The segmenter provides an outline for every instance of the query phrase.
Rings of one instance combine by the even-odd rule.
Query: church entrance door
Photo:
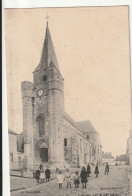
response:
[[[41,148],[40,153],[40,157],[42,158],[42,162],[48,162],[48,148]]]

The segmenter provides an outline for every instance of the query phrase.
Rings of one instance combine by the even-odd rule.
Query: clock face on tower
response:
[[[40,98],[42,96],[44,92],[43,89],[39,89],[37,93]]]

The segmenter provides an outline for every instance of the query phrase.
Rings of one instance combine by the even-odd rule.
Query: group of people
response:
[[[44,182],[45,178],[47,182],[48,180],[49,182],[51,172],[50,171],[49,167],[47,167],[47,168],[44,172],[44,169],[42,163],[41,164],[38,169],[37,169],[35,173],[35,177],[37,181],[38,184],[40,182],[38,181]]]
[[[87,183],[88,181],[88,177],[90,177],[91,172],[91,168],[88,162],[87,168],[83,166],[81,172],[75,171],[74,175],[71,175],[71,174],[68,168],[67,168],[65,173],[61,173],[63,172],[59,169],[56,170],[57,176],[56,175],[57,182],[59,186],[59,189],[61,189],[64,181],[66,182],[67,186],[66,188],[71,188],[71,180],[73,177],[74,181],[75,188],[79,188],[80,180],[82,184],[82,188],[86,188]],[[42,164],[41,164],[38,169],[37,171],[36,169],[35,177],[38,183],[39,183],[39,180],[41,180],[41,182],[44,182],[44,180],[49,181],[51,173],[51,172],[48,166],[45,172]],[[94,172],[96,178],[98,177],[99,173],[99,169],[98,164],[96,164]],[[109,166],[106,162],[105,171],[104,175],[108,175],[109,171]]]
[[[86,185],[88,181],[88,177],[90,177],[91,172],[91,168],[89,164],[88,163],[87,169],[83,166],[81,171],[79,175],[79,172],[77,171],[76,170],[73,176],[75,188],[79,188],[80,180],[82,184],[82,188],[86,188]],[[70,172],[68,168],[67,167],[65,174],[63,174],[61,170],[58,170],[57,175],[57,182],[59,185],[59,189],[63,188],[62,187],[63,182],[66,181],[67,187],[65,188],[71,188],[71,179],[72,177]],[[98,165],[98,163],[95,168],[95,172],[94,172],[96,176],[97,178],[99,173]]]

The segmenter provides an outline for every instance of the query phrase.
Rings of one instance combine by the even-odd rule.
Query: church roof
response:
[[[77,122],[78,127],[79,126],[83,133],[93,133],[93,132],[97,133],[97,132],[90,121],[89,120],[85,121]]]
[[[115,159],[111,153],[102,153],[102,158],[105,159]]]
[[[35,70],[34,72],[38,71],[42,69],[44,69],[50,66],[51,64],[55,66],[58,71],[60,72],[58,63],[55,52],[51,37],[48,25],[48,21],[47,23],[46,32],[43,46],[41,56],[40,62],[38,66]]]
[[[87,121],[76,122],[73,120],[71,116],[69,116],[65,111],[64,116],[64,118],[67,120],[76,128],[83,134],[86,133],[90,133],[88,134],[92,133],[96,133],[99,134],[97,132],[94,128],[92,124],[89,120]]]
[[[76,128],[82,133],[82,131],[76,122],[73,120],[71,116],[69,116],[65,111],[64,116],[64,118]]]
[[[18,134],[9,128],[8,131],[8,133],[16,135],[18,135]]]

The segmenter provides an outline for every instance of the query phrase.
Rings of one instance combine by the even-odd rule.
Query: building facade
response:
[[[109,152],[110,153],[105,152],[107,153],[102,152],[102,159],[104,166],[108,161],[108,164],[112,166],[113,165],[115,165],[115,159],[113,155]]]
[[[10,129],[8,131],[9,147],[9,162],[10,170],[22,169],[21,168],[23,167],[24,153],[19,151],[18,146],[18,139],[19,135]]]
[[[127,154],[123,154],[119,156],[116,156],[115,163],[118,165],[128,165]]]
[[[127,140],[127,162],[129,166],[128,169],[128,171],[132,171],[132,130],[130,130],[129,136]]]
[[[21,85],[22,98],[23,104],[23,132],[19,138],[19,148],[23,148],[24,152],[24,160],[26,160],[26,168],[33,168],[38,165],[42,162],[46,164],[52,164],[57,166],[61,166],[68,165],[72,167],[79,167],[90,162],[98,163],[101,164],[102,158],[102,148],[100,142],[99,135],[95,130],[93,134],[93,131],[88,129],[82,128],[80,123],[75,122],[64,110],[64,80],[61,74],[56,56],[47,22],[46,32],[42,51],[40,61],[33,73],[33,83],[29,81],[23,81]],[[91,135],[89,140],[87,132],[92,132],[88,134]],[[87,121],[88,125],[91,121]],[[92,134],[95,135],[93,138]]]

